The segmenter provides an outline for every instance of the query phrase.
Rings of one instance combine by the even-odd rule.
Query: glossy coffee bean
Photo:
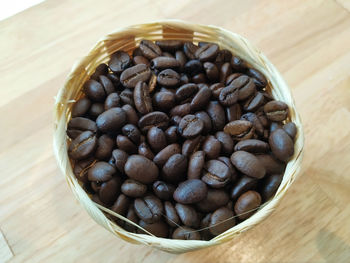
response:
[[[216,57],[219,51],[219,49],[218,45],[214,44],[208,44],[197,49],[194,56],[202,62],[213,61]]]
[[[190,114],[191,110],[191,108],[190,103],[186,103],[184,104],[178,105],[172,108],[170,112],[170,116],[177,116],[182,117],[186,115]]]
[[[222,207],[218,209],[211,215],[209,226],[210,228],[210,232],[214,235],[218,235],[233,227],[235,225],[235,221],[234,214],[232,211],[225,207]]]
[[[122,131],[123,135],[124,135],[130,139],[134,144],[138,145],[140,141],[141,133],[137,127],[135,125],[131,124],[126,124],[126,125],[122,127]]]
[[[171,156],[175,154],[180,154],[181,152],[181,148],[179,144],[175,143],[176,144],[171,144],[166,147],[160,151],[158,153],[154,158],[153,161],[158,167],[162,167]]]
[[[231,158],[229,158],[225,156],[221,156],[217,158],[217,160],[224,163],[225,164],[226,164],[230,171],[231,175],[230,179],[230,183],[234,183],[236,181],[237,177],[237,172],[232,163],[230,159]]]
[[[186,177],[187,165],[188,164],[187,159],[184,155],[180,154],[175,154],[170,157],[167,161],[162,168],[162,175],[163,179],[167,182],[173,183],[177,183],[181,181]]]
[[[177,101],[181,102],[187,100],[185,99],[190,99],[196,94],[199,89],[197,85],[193,83],[189,83],[183,85],[176,90],[175,97]]]
[[[151,69],[163,70],[166,69],[170,68],[171,69],[178,70],[180,66],[180,62],[174,58],[164,56],[160,56],[151,60],[150,65]]]
[[[115,73],[120,73],[126,69],[130,66],[132,61],[130,57],[126,52],[119,50],[112,54],[110,60],[108,64],[110,69]]]
[[[113,178],[111,177],[116,174],[116,169],[111,165],[109,163],[100,161],[101,162],[96,162],[88,171],[88,178],[90,181],[103,182],[108,181]]]
[[[212,126],[213,130],[218,131],[223,130],[223,129],[225,125],[225,115],[224,110],[220,104],[216,101],[210,101],[207,106],[206,111],[210,117],[212,122]]]
[[[83,89],[88,98],[95,102],[103,102],[105,99],[107,94],[106,93],[103,87],[98,81],[91,79],[86,82],[85,83]]]
[[[183,44],[183,42],[179,40],[160,40],[155,42],[163,51],[173,52],[182,48]]]
[[[95,134],[90,131],[86,131],[82,133],[72,141],[68,149],[68,153],[69,157],[75,160],[82,160],[87,158],[93,155],[98,144]]]
[[[141,220],[140,222],[139,220],[139,225],[152,234],[157,237],[163,238],[167,238],[168,237],[169,229],[167,224],[162,221],[154,222],[156,223],[151,223],[149,224]],[[138,230],[139,233],[143,233],[144,232],[139,229]]]
[[[160,48],[155,44],[151,41],[147,40],[142,40],[139,47],[142,54],[144,56],[149,59],[153,59],[159,56],[161,56],[162,52]]]
[[[205,162],[205,155],[204,151],[196,151],[190,156],[188,165],[187,178],[190,179],[200,179]]]
[[[124,174],[124,167],[127,160],[129,156],[127,153],[119,149],[116,149],[112,151],[112,157],[114,161],[114,164],[117,169],[118,170],[122,173]]]
[[[207,136],[203,143],[202,148],[208,160],[209,159],[215,159],[218,157],[219,157],[221,150],[221,145],[220,141],[213,136],[212,135],[208,135],[210,136]]]
[[[200,48],[191,42],[185,42],[183,46],[183,50],[186,55],[189,59],[195,59],[195,54],[197,50],[197,49]]]
[[[235,151],[231,156],[231,161],[235,167],[237,169],[244,174],[259,179],[265,176],[266,171],[264,166],[263,165],[253,154],[243,151]]]
[[[160,220],[164,211],[163,205],[160,199],[152,195],[147,195],[146,197],[140,198],[135,199],[134,203],[134,207],[135,211],[139,218],[147,223],[154,223]]]
[[[204,109],[209,102],[212,94],[210,88],[206,86],[204,86],[199,90],[193,98],[190,105],[192,111],[196,111]]]
[[[230,86],[239,89],[238,98],[239,101],[244,100],[248,98],[256,92],[256,87],[252,79],[245,75],[242,75],[235,79],[230,83]]]
[[[90,157],[90,158],[75,162],[73,170],[74,175],[80,180],[84,183],[86,183],[88,182],[87,173],[89,168],[95,163],[95,159],[94,157]]]
[[[263,74],[259,71],[255,69],[251,68],[250,67],[247,71],[247,75],[253,78],[254,82],[255,85],[259,88],[264,88],[267,84],[267,80]]]
[[[241,72],[245,71],[246,67],[246,65],[245,61],[240,58],[241,57],[236,56],[232,56],[231,61],[231,66],[234,71]]]
[[[166,219],[166,223],[167,222],[169,226],[173,227],[177,227],[181,222],[180,223],[180,219],[173,204],[171,202],[167,201],[165,202],[164,203],[164,207]]]
[[[166,137],[164,132],[162,129],[155,127],[153,127],[148,130],[147,137],[148,142],[153,151],[153,152],[157,153],[161,150],[165,148],[167,144]]]
[[[134,208],[133,205],[130,205],[126,214],[126,218],[132,222],[136,224],[139,222],[139,218],[136,213]],[[125,222],[123,228],[124,226],[124,229],[130,232],[136,232],[136,231],[138,228],[136,226],[129,223]]]
[[[208,192],[206,197],[201,201],[196,204],[196,207],[199,211],[204,213],[213,212],[221,207],[225,206],[228,202],[229,200],[229,196],[226,191],[219,189],[208,189]]]
[[[183,71],[184,65],[186,64],[187,60],[186,56],[184,52],[180,50],[178,50],[177,52],[176,50],[175,57],[178,62],[179,62],[180,66],[180,71]]]
[[[127,88],[123,90],[120,94],[120,96],[119,94],[122,104],[128,104],[132,106],[132,107],[136,106],[134,104],[133,94],[133,91],[131,89]]]
[[[175,105],[175,96],[173,93],[169,92],[157,92],[153,97],[153,105],[157,106],[155,107],[162,111],[167,111],[174,107]]]
[[[100,64],[96,67],[95,71],[91,76],[90,78],[96,80],[98,80],[98,77],[101,75],[107,75],[108,73],[108,66],[106,64],[102,63]]]
[[[122,108],[124,111],[126,115],[126,122],[130,124],[136,125],[137,127],[139,119],[139,118],[134,108],[130,105],[123,105]]]
[[[268,152],[269,148],[269,147],[268,143],[265,142],[260,140],[254,139],[246,139],[248,140],[244,140],[237,143],[234,148],[235,151],[244,151],[252,153],[264,153]]]
[[[135,65],[140,64],[146,64],[144,65],[150,66],[150,62],[146,57],[142,56],[134,56],[133,58],[133,62]]]
[[[202,72],[203,71],[203,67],[202,63],[198,60],[189,60],[184,66],[184,70],[189,76],[193,76],[198,74]]]
[[[138,126],[141,130],[143,132],[147,132],[150,128],[155,127],[162,129],[166,129],[168,125],[169,121],[169,119],[167,115],[165,113],[157,111],[154,111],[143,116],[138,122]]]
[[[124,169],[127,176],[142,183],[147,184],[154,182],[158,178],[158,174],[159,172],[157,167],[152,161],[141,155],[133,155],[128,157],[128,159],[125,165]]]
[[[146,83],[141,81],[136,84],[133,95],[134,105],[135,103],[135,108],[142,114],[146,114],[153,111],[152,102],[149,92],[149,89]]]
[[[173,197],[176,202],[183,204],[191,204],[196,203],[206,198],[207,194],[207,188],[206,184],[202,181],[198,179],[189,179],[179,184],[174,193]]]
[[[120,194],[116,200],[111,208],[111,210],[120,215],[126,216],[125,215],[127,211],[127,210],[131,203],[131,199],[123,194]]]
[[[173,240],[174,239],[185,240],[200,240],[201,238],[201,237],[200,233],[193,229],[188,227],[180,227],[176,228],[172,235]]]
[[[105,134],[98,138],[98,143],[97,148],[95,152],[95,157],[100,160],[108,160],[111,156],[114,146],[114,140],[108,135]]]
[[[197,118],[202,120],[204,125],[203,124],[203,128],[202,133],[205,134],[209,133],[212,129],[212,124],[211,119],[207,113],[208,112],[202,111],[198,111],[200,112],[196,112],[195,115]]]
[[[255,191],[248,191],[241,195],[236,202],[234,208],[234,210],[239,219],[243,220],[248,218],[255,213],[257,208],[260,206],[261,202],[261,197],[259,193]]]
[[[235,201],[238,197],[249,190],[255,190],[257,187],[258,183],[258,179],[251,177],[243,175],[233,186],[230,192],[230,198]]]
[[[244,120],[234,120],[236,121],[232,121],[225,125],[224,130],[224,132],[231,135],[233,139],[240,141],[240,140],[244,140],[252,138],[254,133],[254,128],[251,122]]]
[[[180,75],[175,71],[171,69],[165,69],[158,74],[157,79],[157,83],[166,87],[173,87],[179,84],[180,82]]]
[[[74,139],[79,136],[82,132],[89,131],[93,132],[91,133],[96,133],[97,131],[97,127],[95,122],[87,118],[79,117],[74,117],[76,118],[72,118],[68,123],[67,128],[67,134],[70,138]]]
[[[194,75],[191,80],[193,81],[191,82],[198,84],[202,83],[206,83],[207,81],[206,75],[203,73],[197,73],[199,74]]]
[[[72,109],[71,114],[72,118],[77,117],[82,117],[87,114],[92,104],[90,99],[86,97],[84,97],[76,101],[72,107]]]
[[[206,74],[206,76],[209,80],[213,82],[214,81],[218,80],[219,76],[219,71],[217,67],[214,63],[209,62],[205,62],[203,65],[204,70]]]
[[[214,99],[218,99],[221,92],[224,87],[225,87],[223,83],[215,83],[213,84],[209,87],[212,92],[212,96]]]
[[[94,120],[101,114],[105,111],[104,108],[104,104],[102,103],[93,103],[90,108],[88,114],[90,118]]]
[[[294,153],[294,145],[293,141],[289,135],[282,129],[278,129],[276,130],[270,134],[269,140],[269,144],[271,148],[271,150],[274,156],[281,161],[285,162],[289,160]]]
[[[231,177],[231,172],[228,166],[224,163],[217,160],[211,160],[206,163],[204,168],[202,180],[211,187],[214,188],[221,188],[225,186],[229,181]]]
[[[202,132],[204,125],[202,120],[198,118],[194,115],[186,115],[181,119],[178,130],[179,130],[179,132],[183,137],[188,139],[193,138],[200,134]]]
[[[251,122],[253,124],[255,132],[260,135],[262,135],[264,131],[264,128],[257,115],[253,113],[249,112],[247,113],[246,113],[241,116],[241,120],[245,120]]]
[[[196,211],[192,206],[178,203],[175,206],[176,211],[181,221],[185,226],[192,227],[198,227],[200,223],[200,219],[197,212]]]
[[[104,103],[104,110],[108,110],[115,107],[120,107],[121,100],[118,94],[119,93],[112,93],[108,95]]]
[[[290,136],[293,141],[296,135],[297,131],[296,125],[292,122],[289,122],[284,125],[283,126],[284,131]]]
[[[281,162],[269,154],[258,154],[260,155],[256,155],[256,157],[265,168],[266,172],[269,174],[282,174],[285,168],[285,164]]]
[[[112,93],[116,91],[114,86],[112,82],[107,76],[101,75],[100,75],[98,79],[101,84],[103,87],[107,96]]]
[[[128,68],[121,73],[120,77],[120,81],[124,87],[130,88],[134,88],[139,81],[146,82],[148,81],[151,75],[151,71],[149,67],[147,65],[143,64],[139,64]]]
[[[127,137],[123,135],[118,135],[116,139],[116,144],[118,148],[119,149],[124,151],[129,154],[132,154],[137,153],[137,146]]]
[[[220,76],[219,80],[221,83],[225,83],[227,78],[228,78],[228,76],[232,73],[232,69],[230,63],[226,62],[227,63],[223,63],[220,69]]]
[[[283,177],[283,175],[278,174],[274,174],[267,177],[265,177],[260,188],[260,193],[263,200],[266,201],[270,199],[276,192],[282,181]]]
[[[288,115],[288,105],[281,101],[271,101],[267,103],[266,103],[264,107],[264,111],[268,119],[272,121],[282,121],[286,119]]]
[[[138,154],[143,156],[149,159],[149,160],[153,160],[154,158],[154,154],[151,149],[146,142],[141,143],[138,147]]]
[[[124,110],[118,107],[114,108],[112,108],[104,112],[101,115],[100,114],[96,120],[96,124],[98,128],[101,132],[109,133],[113,133],[118,132],[121,128],[126,122],[126,114]]]
[[[131,179],[128,179],[124,181],[125,182],[121,185],[121,189],[122,193],[129,197],[135,198],[140,197],[141,197],[146,194],[147,190],[147,186],[135,180]]]
[[[166,138],[168,143],[171,144],[169,143],[174,143],[178,141],[177,127],[175,126],[170,126],[165,132]]]
[[[103,182],[99,191],[99,197],[101,201],[105,204],[110,205],[114,203],[118,196],[120,192],[121,183],[121,179],[118,177],[113,177],[112,179],[106,182]]]
[[[175,190],[175,186],[172,185],[162,181],[157,181],[155,182],[154,182],[152,187],[153,189],[154,194],[159,198],[163,200],[171,200],[172,197]]]
[[[260,106],[262,106],[265,100],[265,99],[262,93],[261,92],[257,92],[256,94],[247,99],[247,100],[244,105],[244,109],[245,111],[249,111],[253,112],[257,110]]]
[[[218,141],[220,142],[221,146],[221,152],[223,152],[225,154],[231,154],[233,151],[234,143],[232,137],[228,134],[224,132],[220,131],[218,132],[216,132],[215,136]]]

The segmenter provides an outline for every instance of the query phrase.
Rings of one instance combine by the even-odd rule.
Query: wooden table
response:
[[[0,262],[230,262],[350,262],[350,64],[350,0],[281,1],[277,0],[218,1],[182,0],[171,2],[164,0],[117,1],[93,0],[82,1],[64,0],[59,1],[49,0],[0,23],[0,121],[1,129],[0,154]],[[280,70],[291,87],[305,127],[306,145],[302,173],[271,217],[256,227],[224,245],[180,255],[173,255],[143,246],[132,245],[117,238],[97,225],[75,200],[56,164],[52,149],[52,114],[54,98],[74,62],[86,53],[99,38],[115,28],[164,18],[177,18],[200,23],[217,25],[244,35],[260,48]]]

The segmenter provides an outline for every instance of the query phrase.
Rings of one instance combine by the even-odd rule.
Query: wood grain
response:
[[[0,245],[0,262],[182,262],[348,262],[350,258],[350,173],[350,15],[348,2],[343,0],[284,1],[272,0],[223,1],[180,0],[173,3],[164,0],[116,1],[97,1],[49,0],[0,23],[0,121],[1,125],[0,156],[0,229],[8,246]],[[101,36],[118,27],[164,18],[178,18],[197,23],[214,24],[243,35],[262,50],[283,74],[292,90],[304,124],[306,141],[302,173],[271,217],[261,224],[224,245],[180,255],[173,255],[143,246],[132,245],[116,238],[94,223],[74,199],[57,167],[52,151],[52,113],[54,97],[77,58],[82,57]],[[9,247],[14,257],[7,255]]]

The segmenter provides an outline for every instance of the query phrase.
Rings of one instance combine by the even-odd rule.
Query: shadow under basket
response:
[[[230,240],[234,237],[258,224],[268,216],[277,205],[299,173],[302,159],[304,142],[302,125],[293,100],[290,90],[281,75],[268,59],[242,36],[214,26],[198,25],[176,20],[170,20],[132,26],[118,30],[109,34],[97,42],[89,54],[76,63],[69,75],[64,86],[59,91],[56,99],[54,112],[54,151],[60,168],[77,199],[96,222],[115,235],[126,241],[136,244],[143,244],[173,253],[180,253],[212,246],[220,244]],[[274,197],[262,205],[254,215],[223,233],[208,241],[178,240],[159,238],[151,235],[131,233],[125,230],[109,219],[103,212],[109,211],[108,213],[130,223],[129,220],[113,212],[94,203],[83,189],[73,173],[72,167],[67,153],[68,143],[66,132],[67,124],[70,118],[72,104],[82,96],[82,88],[84,83],[94,71],[99,64],[107,62],[111,54],[118,50],[123,50],[131,53],[142,39],[154,40],[175,39],[194,42],[204,41],[217,43],[221,49],[227,49],[239,56],[264,74],[268,80],[271,93],[275,99],[285,102],[289,107],[289,120],[296,124],[298,131],[295,141],[295,153],[287,165],[283,179]]]

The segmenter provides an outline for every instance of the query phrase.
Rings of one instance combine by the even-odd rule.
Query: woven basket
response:
[[[180,253],[217,245],[230,240],[242,232],[251,228],[266,218],[274,209],[294,180],[300,170],[303,152],[303,132],[302,125],[289,89],[287,85],[280,74],[267,58],[243,37],[239,35],[217,27],[193,24],[176,20],[170,20],[132,26],[112,32],[97,42],[93,49],[74,66],[64,86],[58,93],[55,105],[54,128],[54,151],[59,165],[70,187],[78,200],[96,222],[117,236],[129,242],[137,244],[144,244],[173,253]],[[282,182],[273,198],[269,201],[263,204],[255,214],[246,220],[209,241],[176,240],[160,238],[151,235],[131,233],[126,231],[107,218],[104,211],[132,224],[129,220],[93,202],[82,188],[73,173],[72,168],[67,152],[68,142],[66,134],[67,121],[69,121],[72,104],[82,95],[82,86],[100,63],[107,62],[111,54],[118,50],[123,50],[131,53],[142,39],[156,40],[167,39],[176,39],[196,42],[203,41],[216,43],[223,49],[228,49],[245,60],[252,66],[258,69],[265,75],[269,82],[270,91],[275,99],[283,101],[289,105],[290,112],[289,119],[295,123],[298,129],[295,145],[295,153],[287,166]]]

